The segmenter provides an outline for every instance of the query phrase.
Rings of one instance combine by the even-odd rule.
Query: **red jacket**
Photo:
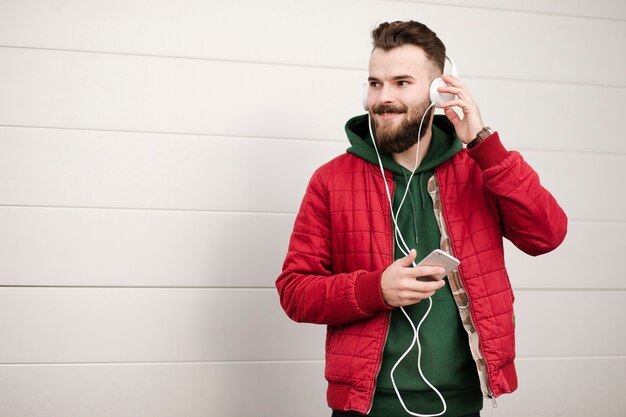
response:
[[[329,384],[327,396],[329,406],[336,410],[353,410],[366,414],[371,407],[389,322],[389,308],[383,300],[380,285],[381,273],[394,261],[391,215],[382,176],[378,167],[351,154],[343,154],[319,168],[311,179],[296,219],[283,269],[276,282],[283,308],[292,320],[327,325],[325,376]],[[463,150],[437,168],[429,186],[443,238],[449,237],[449,247],[444,248],[461,260],[457,276],[449,275],[450,284],[469,338],[484,394],[492,398],[516,389],[513,294],[504,263],[503,236],[512,241],[518,248],[531,255],[546,253],[559,245],[566,235],[567,217],[550,193],[540,185],[538,176],[517,152],[506,151],[495,133],[470,151]],[[393,191],[393,175],[386,171],[388,183]]]

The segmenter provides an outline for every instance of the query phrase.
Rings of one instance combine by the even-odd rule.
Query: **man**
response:
[[[464,85],[455,77],[444,75],[445,46],[429,28],[417,22],[383,23],[372,33],[374,48],[370,58],[366,105],[369,115],[353,117],[345,126],[351,145],[347,152],[319,168],[311,179],[296,220],[283,270],[276,282],[283,308],[294,321],[327,324],[326,359],[327,399],[334,416],[401,416],[412,415],[479,416],[483,397],[492,398],[516,390],[513,295],[504,263],[503,236],[525,252],[535,256],[556,248],[565,237],[568,218],[519,153],[505,150],[497,133],[484,126],[479,109]],[[437,247],[461,260],[457,270],[440,279],[444,271],[438,266],[413,266]],[[436,89],[457,97],[441,106],[446,114],[434,116],[429,95],[430,82],[440,76],[447,85]],[[452,108],[461,109],[461,118]]]

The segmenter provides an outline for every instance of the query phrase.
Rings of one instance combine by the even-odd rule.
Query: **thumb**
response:
[[[415,249],[411,249],[409,253],[409,254],[402,258],[400,258],[394,262],[395,265],[404,267],[408,267],[412,265],[416,258],[416,251]]]

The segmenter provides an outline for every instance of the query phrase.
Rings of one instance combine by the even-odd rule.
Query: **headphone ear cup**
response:
[[[368,87],[368,83],[364,83],[362,88],[361,95],[361,100],[364,110],[369,111],[367,104]]]
[[[429,93],[430,97],[430,101],[437,107],[441,107],[441,105],[445,104],[455,99],[455,95],[448,93],[440,93],[437,88],[449,86],[443,81],[441,77],[436,77],[433,81],[430,86],[430,91]]]

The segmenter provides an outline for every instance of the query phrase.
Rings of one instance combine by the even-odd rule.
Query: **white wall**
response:
[[[359,97],[370,49],[369,31],[381,21],[412,18],[428,24],[442,37],[479,104],[486,122],[499,130],[508,147],[521,150],[570,215],[570,231],[565,243],[552,254],[531,259],[509,245],[508,260],[517,298],[520,389],[516,394],[499,398],[497,410],[486,402],[484,416],[624,416],[623,377],[626,373],[626,293],[620,239],[626,232],[626,148],[623,104],[626,99],[626,56],[620,52],[626,33],[626,3],[616,0],[588,2],[471,0],[467,1],[306,0],[286,1],[62,0],[0,0],[0,417],[231,416],[327,416],[323,375],[324,328],[291,323],[280,309],[273,283],[280,269],[295,213],[309,177],[315,167],[347,148],[342,123],[360,110]]]

